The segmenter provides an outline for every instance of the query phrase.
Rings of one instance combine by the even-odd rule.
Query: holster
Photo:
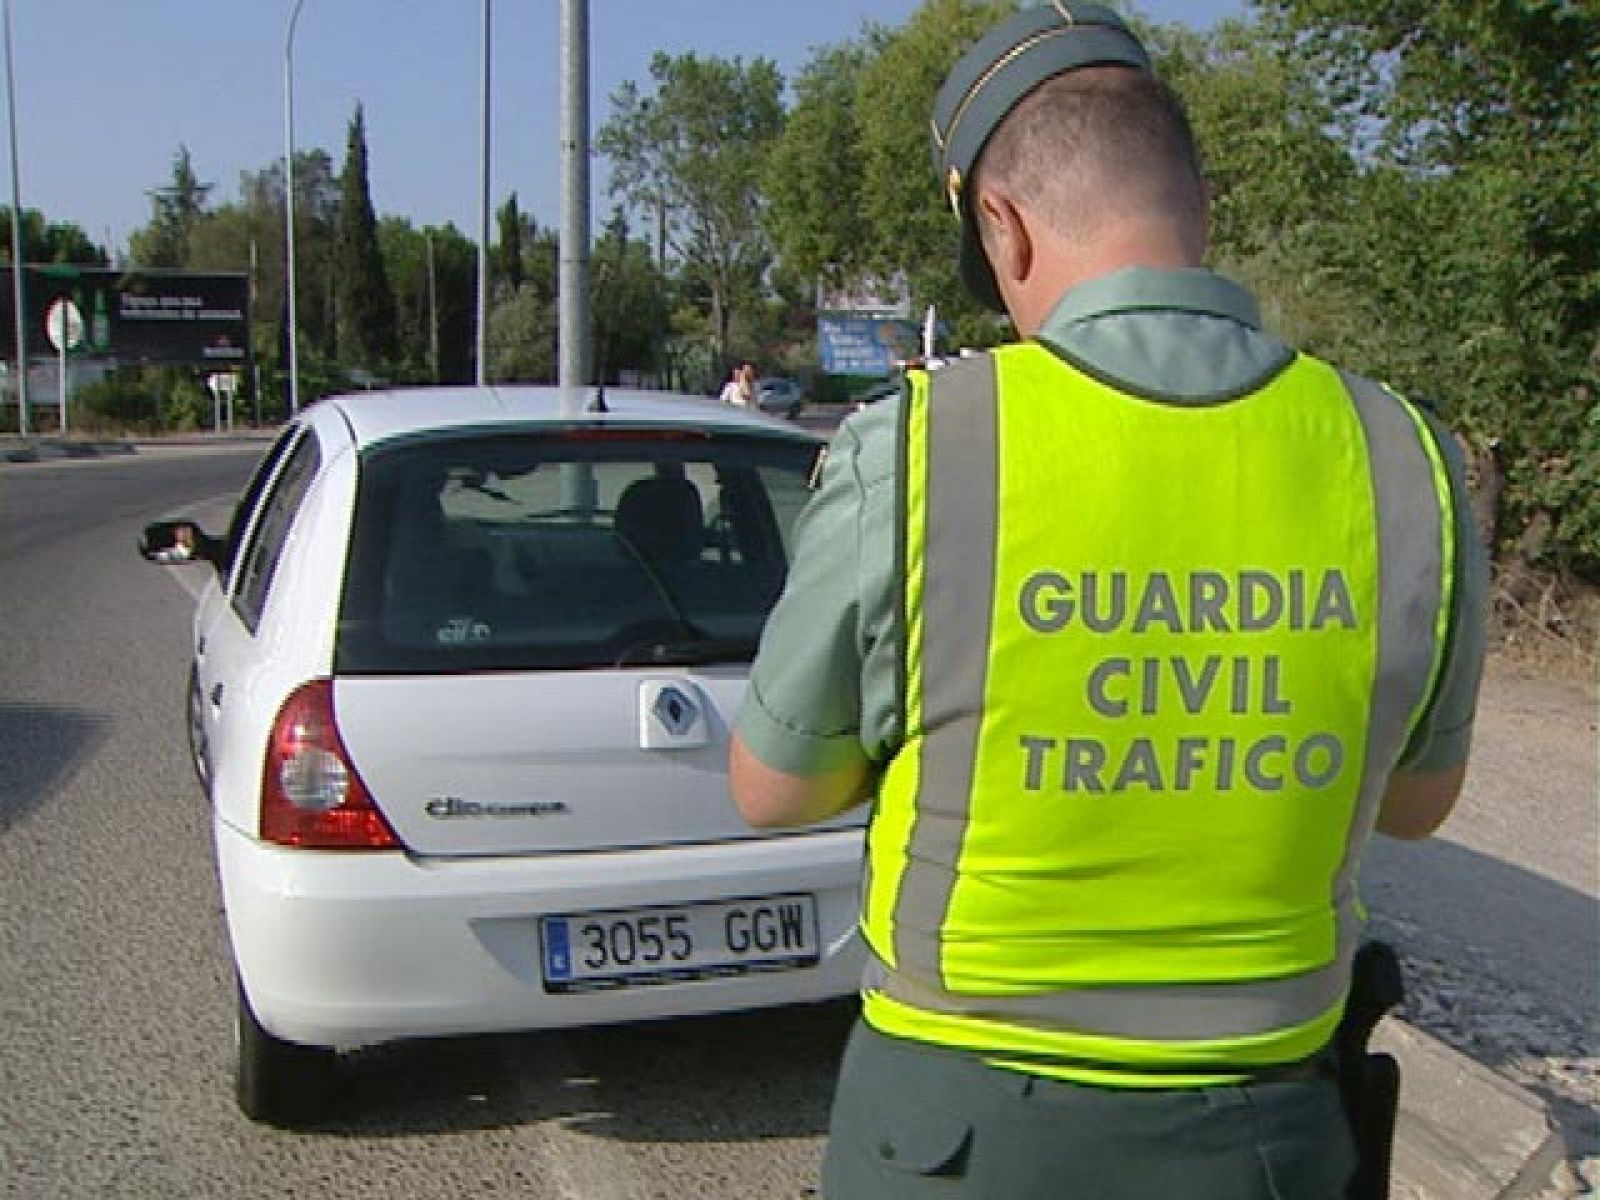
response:
[[[1405,992],[1398,957],[1386,942],[1367,942],[1358,949],[1353,965],[1352,982],[1344,1016],[1335,1034],[1334,1045],[1341,1098],[1357,1145],[1358,1166],[1347,1193],[1348,1200],[1388,1200],[1394,1135],[1399,1103],[1400,1072],[1398,1062],[1390,1054],[1369,1052],[1372,1033],[1383,1016],[1402,1001]]]

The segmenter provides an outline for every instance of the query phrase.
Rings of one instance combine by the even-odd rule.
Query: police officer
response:
[[[977,297],[1009,314],[1021,341],[910,379],[902,398],[867,409],[842,425],[799,529],[788,584],[765,633],[730,755],[735,800],[756,826],[805,825],[872,802],[860,921],[870,961],[835,1100],[823,1185],[830,1200],[897,1196],[1339,1198],[1356,1160],[1326,1052],[1344,1005],[1362,913],[1355,878],[1371,832],[1423,838],[1446,817],[1462,786],[1482,658],[1483,561],[1467,512],[1459,452],[1429,414],[1376,384],[1294,350],[1261,328],[1251,296],[1203,267],[1208,200],[1187,118],[1130,30],[1106,7],[1059,3],[1019,12],[990,31],[955,65],[934,106],[935,161],[962,234],[962,275]]]

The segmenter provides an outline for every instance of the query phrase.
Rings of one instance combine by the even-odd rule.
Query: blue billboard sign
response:
[[[896,364],[915,357],[918,353],[919,333],[914,322],[903,320],[864,316],[821,315],[818,319],[818,340],[822,370],[828,374],[887,377],[893,373]]]

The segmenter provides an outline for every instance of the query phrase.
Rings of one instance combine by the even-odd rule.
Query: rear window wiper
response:
[[[697,665],[748,662],[754,658],[758,643],[755,638],[664,638],[637,642],[626,648],[614,662],[617,667],[633,665]]]

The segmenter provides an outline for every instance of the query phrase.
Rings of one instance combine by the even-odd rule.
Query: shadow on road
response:
[[[422,1041],[365,1050],[344,1062],[342,1103],[350,1118],[321,1127],[323,1134],[365,1137],[403,1136],[509,1127],[554,1121],[584,1134],[627,1142],[680,1143],[752,1141],[825,1135],[839,1057],[857,1009],[855,999],[780,1010],[564,1032]]]
[[[110,718],[80,709],[0,701],[0,789],[0,836],[44,804],[83,761],[91,757],[109,730]]]
[[[1590,1094],[1600,1048],[1600,1028],[1591,1007],[1600,970],[1600,908],[1594,895],[1437,836],[1417,843],[1374,842],[1363,889],[1373,916],[1372,934],[1394,943],[1406,968],[1408,998],[1400,1014],[1494,1072],[1517,1081],[1544,1102],[1571,1151],[1600,1155],[1600,1114],[1557,1087],[1526,1078],[1530,1062],[1540,1059],[1565,1061],[1572,1076],[1588,1076]],[[1430,926],[1445,915],[1466,916],[1483,935],[1442,963],[1428,953],[1436,932]],[[1402,878],[1409,901],[1404,918],[1387,910]],[[1565,994],[1561,1012],[1550,1009],[1539,997]]]
[[[346,1062],[346,1119],[323,1130],[338,1135],[385,1136],[511,1127],[551,1121],[586,1134],[628,1142],[685,1143],[821,1136],[825,1131],[837,1063],[856,1008],[853,1001],[797,1009],[564,1032],[417,1042],[365,1051]],[[1404,1015],[1500,1075],[1517,1080],[1545,1101],[1571,1147],[1594,1145],[1593,1117],[1577,1111],[1570,1093],[1526,1081],[1530,1060],[1564,1060],[1576,1073],[1592,1072],[1597,1048],[1595,1026],[1576,1002],[1562,1012],[1546,1011],[1537,1000],[1559,981],[1600,979],[1600,915],[1592,895],[1442,838],[1379,852],[1386,865],[1366,886],[1376,934],[1393,941],[1405,960],[1412,992]],[[1429,958],[1426,911],[1398,918],[1385,912],[1387,893],[1399,875],[1437,911],[1469,914],[1476,929],[1521,931],[1502,956],[1482,945],[1446,964]]]

